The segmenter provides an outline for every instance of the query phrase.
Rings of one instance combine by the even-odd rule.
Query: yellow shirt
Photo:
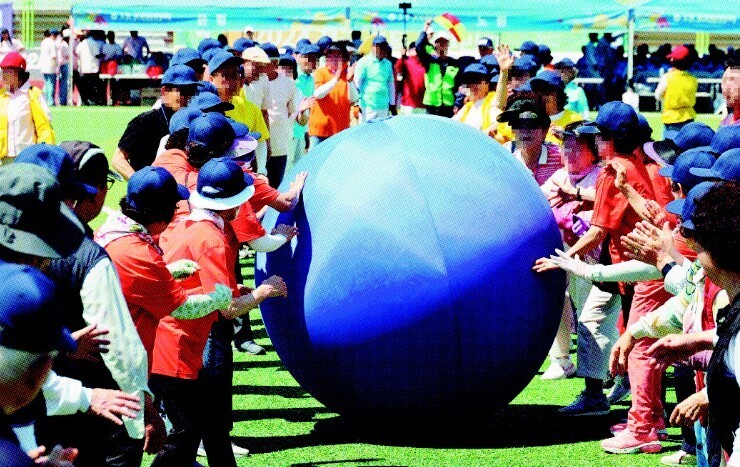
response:
[[[234,105],[234,109],[226,112],[226,116],[236,121],[247,125],[250,131],[255,131],[261,134],[260,142],[264,142],[269,139],[270,135],[261,110],[254,104],[240,96],[234,96],[231,100],[231,104]]]
[[[663,97],[663,105],[662,122],[666,124],[679,123],[695,119],[696,115],[694,108],[696,101],[696,95],[698,87],[698,82],[696,78],[688,72],[673,68],[666,73],[666,84],[665,93]]]

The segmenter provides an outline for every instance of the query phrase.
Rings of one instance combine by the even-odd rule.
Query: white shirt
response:
[[[91,39],[88,38],[79,43],[76,48],[76,53],[79,60],[79,67],[78,69],[81,74],[90,74],[99,73],[100,64],[99,59],[95,57],[99,52],[99,47],[97,43],[90,43]],[[93,49],[97,51],[94,54],[91,48],[91,44]]]
[[[8,148],[7,157],[16,157],[23,149],[36,143],[36,132],[34,123],[32,117],[29,97],[28,92],[30,88],[30,81],[28,81],[13,93],[9,93],[9,100],[7,108],[8,122]],[[49,108],[43,96],[39,95],[39,104],[51,122],[51,116]]]
[[[38,65],[41,73],[44,74],[55,74],[57,69],[58,59],[58,52],[57,47],[52,37],[46,37],[41,41]]]
[[[57,41],[58,59],[58,63],[60,66],[68,64],[70,61],[70,45],[65,41],[61,39]]]
[[[259,78],[255,81],[244,85],[243,88],[246,99],[256,105],[262,110],[267,110],[270,105],[269,94],[270,90],[269,79],[265,74],[260,74]]]
[[[271,151],[273,156],[287,156],[292,145],[294,115],[297,109],[300,98],[297,87],[292,79],[283,75],[278,75],[276,79],[272,80],[268,80],[268,111],[270,134]]]
[[[2,61],[8,53],[13,52],[21,52],[25,50],[25,46],[17,39],[13,38],[8,41],[4,41],[0,42],[0,61]]]
[[[148,387],[148,361],[147,354],[132,319],[121,288],[120,281],[114,266],[110,259],[106,258],[99,261],[88,273],[84,280],[80,294],[83,305],[83,318],[87,324],[98,324],[99,329],[109,329],[111,338],[107,353],[101,354],[103,361],[121,390],[140,397],[143,405],[145,393],[152,394]],[[144,412],[142,408],[134,419],[123,417],[124,424],[130,437],[141,440],[144,436]]]

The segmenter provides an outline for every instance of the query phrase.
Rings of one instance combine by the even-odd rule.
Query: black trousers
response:
[[[108,420],[94,415],[86,414],[74,414],[76,415],[44,417],[36,421],[37,444],[46,446],[48,453],[57,444],[67,447],[75,447],[80,451],[75,461],[75,466],[86,467],[110,466],[115,467],[139,467],[142,462],[144,439],[134,439],[128,436],[125,426],[119,426]]]
[[[428,114],[451,118],[454,114],[453,106],[427,106],[426,108]]]
[[[165,446],[157,455],[152,463],[152,467],[176,467],[191,466],[196,459],[197,448],[202,438],[206,450],[209,465],[228,467],[236,467],[236,463],[231,447],[227,425],[224,421],[222,412],[214,409],[214,405],[218,405],[218,396],[214,397],[214,389],[212,385],[200,378],[196,380],[187,380],[159,375],[151,375],[150,386],[152,390],[162,402],[168,418],[174,427],[168,436]]]
[[[278,188],[282,181],[284,176],[287,164],[287,154],[282,156],[272,156],[267,159],[266,164],[267,177],[268,177],[270,186],[276,189]]]
[[[104,105],[105,97],[104,99],[105,92],[102,80],[100,78],[99,73],[90,73],[88,74],[80,74],[80,80],[78,86],[81,101],[83,105]]]

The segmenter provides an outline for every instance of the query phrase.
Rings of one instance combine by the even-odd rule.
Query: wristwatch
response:
[[[672,261],[668,263],[661,269],[661,273],[664,278],[665,278],[672,268],[678,264],[674,261]]]

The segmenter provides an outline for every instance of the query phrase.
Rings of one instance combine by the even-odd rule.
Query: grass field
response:
[[[609,415],[604,417],[566,418],[558,415],[557,409],[571,402],[584,385],[579,378],[546,383],[536,376],[529,385],[511,404],[482,426],[475,427],[441,422],[423,432],[397,434],[391,421],[376,427],[355,427],[349,425],[301,389],[281,364],[271,345],[258,312],[252,312],[252,324],[258,342],[268,350],[267,356],[254,357],[239,353],[235,356],[234,403],[236,423],[233,433],[235,442],[251,450],[251,456],[239,460],[240,466],[446,466],[658,466],[661,454],[614,456],[603,453],[597,441],[609,436],[608,426],[627,416],[628,402],[615,406]],[[143,109],[118,107],[114,108],[53,108],[53,123],[60,141],[71,139],[89,140],[101,146],[110,157],[128,121]],[[680,442],[679,429],[671,428],[669,440],[664,443],[664,452],[677,450]],[[126,188],[118,182],[108,195],[107,204],[113,208]],[[654,136],[660,137],[662,131],[658,115],[650,114],[649,119],[655,129]],[[700,119],[716,127],[719,119],[709,116]],[[246,264],[245,277],[253,278],[251,268]],[[669,383],[668,401],[676,401]]]

